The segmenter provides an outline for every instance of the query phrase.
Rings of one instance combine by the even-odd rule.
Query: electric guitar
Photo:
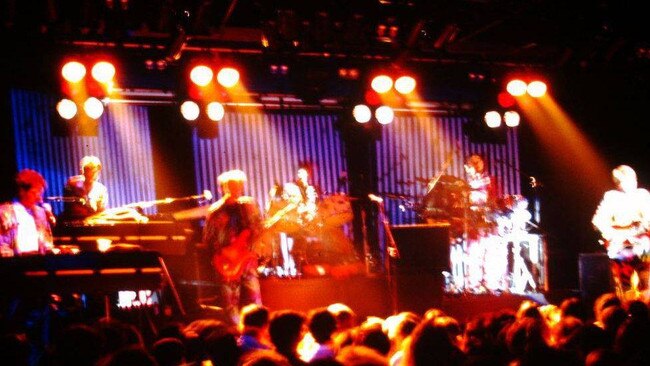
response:
[[[257,255],[248,248],[248,243],[252,233],[250,229],[245,229],[233,238],[228,246],[224,247],[216,254],[212,257],[212,264],[220,277],[228,282],[239,280],[249,266],[255,264],[257,260]]]
[[[611,258],[617,258],[623,256],[628,256],[633,255],[640,256],[648,254],[650,251],[650,231],[640,223],[636,222],[629,225],[623,226],[614,226],[615,231],[613,236],[606,240],[605,239],[601,240],[601,244],[603,244],[607,251],[608,256]]]
[[[248,243],[252,233],[250,229],[246,229],[231,240],[231,244],[221,249],[218,254],[214,255],[212,261],[212,265],[220,276],[226,281],[234,281],[239,280],[247,268],[259,259],[256,253],[248,249]],[[293,211],[299,205],[290,203],[276,212],[269,218],[263,222],[263,231],[270,232],[279,221],[289,213]]]

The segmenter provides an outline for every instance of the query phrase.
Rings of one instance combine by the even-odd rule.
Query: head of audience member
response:
[[[596,324],[602,327],[602,314],[604,310],[608,307],[613,306],[622,306],[622,303],[615,293],[605,293],[597,297],[593,305],[593,311]]]
[[[335,303],[328,306],[328,311],[334,315],[336,319],[337,323],[337,331],[341,331],[346,330],[352,328],[356,326],[356,315],[354,311],[348,306],[342,303]]]
[[[254,350],[244,355],[243,355],[240,361],[240,366],[292,366],[287,358],[275,351],[271,350]]]
[[[420,316],[413,312],[408,311],[404,311],[386,318],[383,324],[383,330],[387,335],[394,347],[399,347],[403,340],[411,334],[413,330],[421,320]]]
[[[531,300],[525,300],[521,302],[517,311],[517,318],[520,319],[525,317],[528,318],[543,319],[542,313],[540,312],[539,305],[535,302]]]
[[[250,335],[258,336],[267,331],[269,323],[270,315],[269,309],[262,305],[252,303],[243,307],[241,310],[239,329],[240,333]]]
[[[583,322],[588,320],[587,310],[583,301],[579,297],[573,296],[563,300],[560,305],[561,313],[563,317],[570,316],[577,318],[583,321]]]
[[[570,316],[563,316],[551,329],[551,343],[559,348],[563,348],[569,343],[573,336],[577,332],[584,326],[584,322],[576,317]]]
[[[217,182],[223,194],[223,195],[227,195],[233,199],[236,199],[244,195],[245,188],[245,184],[247,180],[246,174],[241,170],[236,169],[221,173],[217,178]]]
[[[30,169],[23,169],[16,175],[15,180],[17,191],[17,198],[20,203],[27,208],[32,208],[43,201],[43,194],[48,184],[41,174],[34,170]]]
[[[144,347],[144,341],[140,330],[133,325],[119,320],[102,318],[95,327],[98,330],[105,342],[104,344],[105,352],[111,352],[124,347],[131,346],[135,346]]]
[[[637,176],[635,171],[630,166],[624,165],[620,165],[612,170],[612,178],[618,189],[624,192],[632,192],[638,188]]]
[[[109,354],[97,363],[98,366],[157,366],[155,359],[141,346],[129,346],[117,350]]]
[[[432,320],[432,321],[435,326],[444,329],[448,333],[449,337],[456,346],[460,348],[462,340],[463,329],[457,319],[449,316],[440,316]]]
[[[459,365],[462,361],[464,357],[462,352],[456,345],[454,340],[450,337],[449,333],[445,327],[437,325],[431,320],[424,320],[413,330],[410,341],[405,351],[404,360],[408,366],[441,365]]]
[[[337,324],[337,328],[333,337],[336,344],[339,348],[352,344],[353,340],[352,333],[357,324],[357,318],[355,312],[348,306],[342,303],[335,303],[328,306],[328,311],[335,316]]]
[[[389,337],[383,330],[383,324],[371,321],[369,322],[365,322],[359,327],[357,335],[356,335],[354,344],[367,347],[373,349],[383,356],[387,356],[391,348],[391,343]]]
[[[308,315],[308,328],[315,341],[320,344],[324,344],[331,341],[332,334],[336,331],[337,325],[335,316],[327,310],[324,306],[323,308],[317,308],[310,311]]]
[[[54,352],[54,358],[62,365],[94,365],[100,358],[102,354],[102,344],[103,340],[99,332],[88,325],[82,324],[73,324],[65,329],[57,339],[55,343]]]
[[[506,335],[506,340],[508,349],[515,358],[521,358],[533,353],[539,353],[548,348],[547,338],[545,334],[546,330],[543,319],[528,317],[524,317],[519,319],[508,328]]]
[[[272,342],[278,352],[286,356],[297,356],[297,347],[306,332],[306,316],[301,312],[293,310],[280,310],[272,313],[269,326],[269,334]]]
[[[237,338],[238,334],[230,327],[219,327],[211,330],[203,339],[206,352],[213,365],[228,366],[235,366],[238,364],[241,354],[241,350],[237,342]]]
[[[85,183],[91,184],[98,180],[102,167],[101,161],[97,156],[88,155],[83,157],[80,161],[80,169],[81,173],[84,177]]]
[[[424,314],[424,319],[429,320],[436,318],[436,317],[446,315],[444,311],[442,309],[438,308],[430,308],[426,310]]]
[[[619,327],[614,341],[614,345],[613,349],[626,358],[629,364],[635,365],[650,364],[650,348],[647,337],[650,332],[650,320],[634,318],[630,317],[622,323]]]
[[[152,346],[152,354],[159,366],[178,366],[184,364],[186,360],[185,357],[185,346],[181,340],[173,337],[168,337],[166,338],[162,338],[156,341]]]
[[[607,335],[609,339],[613,342],[617,332],[618,332],[619,328],[628,318],[628,314],[622,306],[609,306],[602,311],[601,316],[603,329]]]
[[[342,364],[348,366],[388,366],[388,359],[375,350],[371,348],[359,345],[352,345],[344,348],[337,354],[336,359],[338,361]]]
[[[645,322],[650,321],[650,315],[649,310],[647,304],[640,300],[636,300],[629,302],[626,306],[631,319],[637,321]]]

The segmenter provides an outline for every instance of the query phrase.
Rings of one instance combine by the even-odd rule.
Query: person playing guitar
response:
[[[641,288],[645,289],[648,285],[648,256],[650,252],[650,192],[643,188],[639,188],[636,173],[632,168],[626,165],[620,165],[612,170],[612,177],[617,188],[605,192],[592,219],[592,224],[602,237],[600,243],[604,246],[611,261],[612,272],[619,291],[625,291],[630,284],[630,276],[635,270],[640,277]]]
[[[243,195],[246,176],[242,170],[232,170],[222,173],[217,179],[223,194],[221,199],[211,205],[203,230],[203,242],[208,249],[212,265],[215,271],[219,291],[217,305],[223,308],[234,324],[237,324],[240,308],[251,303],[261,304],[261,294],[257,270],[258,259],[252,248],[253,244],[259,237],[262,231],[262,221],[260,211],[255,200],[251,197]]]

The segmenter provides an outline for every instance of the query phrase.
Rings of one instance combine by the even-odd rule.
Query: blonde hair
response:
[[[234,170],[230,170],[222,173],[217,177],[217,181],[219,185],[223,185],[227,183],[232,181],[245,183],[247,179],[246,174],[242,170],[236,169]]]
[[[82,172],[84,171],[85,167],[95,167],[101,170],[102,166],[100,159],[97,157],[92,155],[88,155],[83,157],[80,161],[80,168]]]
[[[626,165],[620,165],[612,170],[612,177],[615,184],[619,185],[622,181],[630,179],[636,180],[637,178],[636,172],[630,166]]]

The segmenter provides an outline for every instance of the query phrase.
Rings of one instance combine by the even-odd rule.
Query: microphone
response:
[[[382,198],[371,193],[372,194],[368,194],[368,197],[371,201],[379,203],[383,203],[383,198]]]
[[[41,207],[44,211],[47,219],[51,226],[54,226],[56,223],[56,217],[53,212],[52,210],[52,206],[48,203],[42,202],[42,201],[37,204],[37,205]]]
[[[82,197],[68,196],[49,196],[44,198],[45,200],[59,202],[69,203],[78,202],[82,204],[83,205],[85,205],[86,201],[86,199]]]
[[[209,190],[204,190],[202,194],[198,195],[191,196],[188,198],[193,199],[200,199],[211,200],[213,197],[212,192]]]

